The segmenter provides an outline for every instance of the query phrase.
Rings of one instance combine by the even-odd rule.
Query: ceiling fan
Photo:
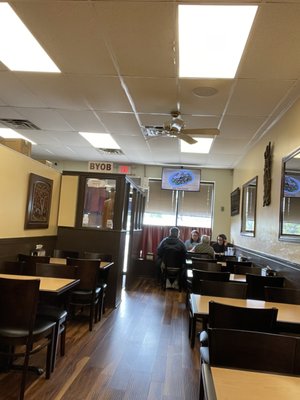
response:
[[[184,141],[189,144],[193,144],[198,142],[192,137],[201,136],[214,136],[219,135],[220,131],[216,128],[207,128],[189,129],[185,129],[185,123],[181,117],[180,111],[172,111],[171,113],[172,119],[168,122],[167,122],[162,126],[144,126],[144,135],[148,137],[154,137],[163,136],[174,137]]]

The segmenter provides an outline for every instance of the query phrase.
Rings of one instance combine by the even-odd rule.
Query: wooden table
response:
[[[50,263],[53,264],[57,264],[66,265],[67,263],[67,259],[65,258],[59,258],[51,257],[50,259]],[[100,267],[101,269],[105,269],[109,267],[114,264],[113,262],[109,262],[101,261],[100,263]]]
[[[0,278],[15,279],[40,279],[40,286],[39,291],[51,294],[60,295],[65,292],[71,289],[79,283],[79,279],[73,279],[57,278],[51,277],[29,276],[21,275],[5,274],[0,274]]]
[[[190,305],[192,314],[191,329],[191,346],[194,346],[196,330],[196,322],[197,318],[202,318],[207,320],[209,312],[209,301],[214,301],[219,303],[241,307],[252,308],[272,308],[274,307],[278,309],[278,314],[277,321],[284,323],[300,324],[300,305],[281,303],[269,302],[258,300],[229,298],[213,296],[206,296],[194,294],[190,294]]]
[[[295,400],[300,398],[300,376],[293,376],[234,369],[221,368],[217,367],[211,367],[207,364],[203,364],[201,374],[201,383],[203,391],[200,399],[206,398],[208,400],[241,400],[283,400],[281,399]]]

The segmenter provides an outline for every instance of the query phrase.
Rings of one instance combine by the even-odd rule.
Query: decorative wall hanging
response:
[[[271,177],[272,157],[272,151],[271,142],[269,142],[269,143],[266,147],[264,154],[264,191],[263,202],[263,206],[269,206],[271,202]]]
[[[47,178],[31,173],[29,179],[29,183],[27,203],[26,213],[25,220],[25,229],[35,229],[48,228],[51,203],[53,181]]]
[[[231,216],[234,216],[239,214],[240,210],[240,188],[236,188],[231,194]]]

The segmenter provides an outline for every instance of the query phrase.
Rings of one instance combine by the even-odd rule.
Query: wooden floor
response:
[[[198,400],[199,370],[199,352],[196,345],[193,351],[188,342],[188,315],[185,306],[185,293],[172,290],[162,291],[155,281],[140,281],[134,291],[124,291],[121,304],[99,323],[95,325],[93,332],[88,332],[88,324],[81,321],[69,322],[66,355],[58,358],[55,370],[50,379],[46,381],[44,375],[38,377],[30,372],[28,376],[26,394],[26,400],[175,400]],[[20,372],[0,373],[0,400],[17,400]]]

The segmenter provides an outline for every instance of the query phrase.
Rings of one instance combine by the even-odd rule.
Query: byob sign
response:
[[[91,172],[97,172],[112,173],[113,171],[113,163],[105,162],[97,162],[89,161],[88,166],[88,171]]]

